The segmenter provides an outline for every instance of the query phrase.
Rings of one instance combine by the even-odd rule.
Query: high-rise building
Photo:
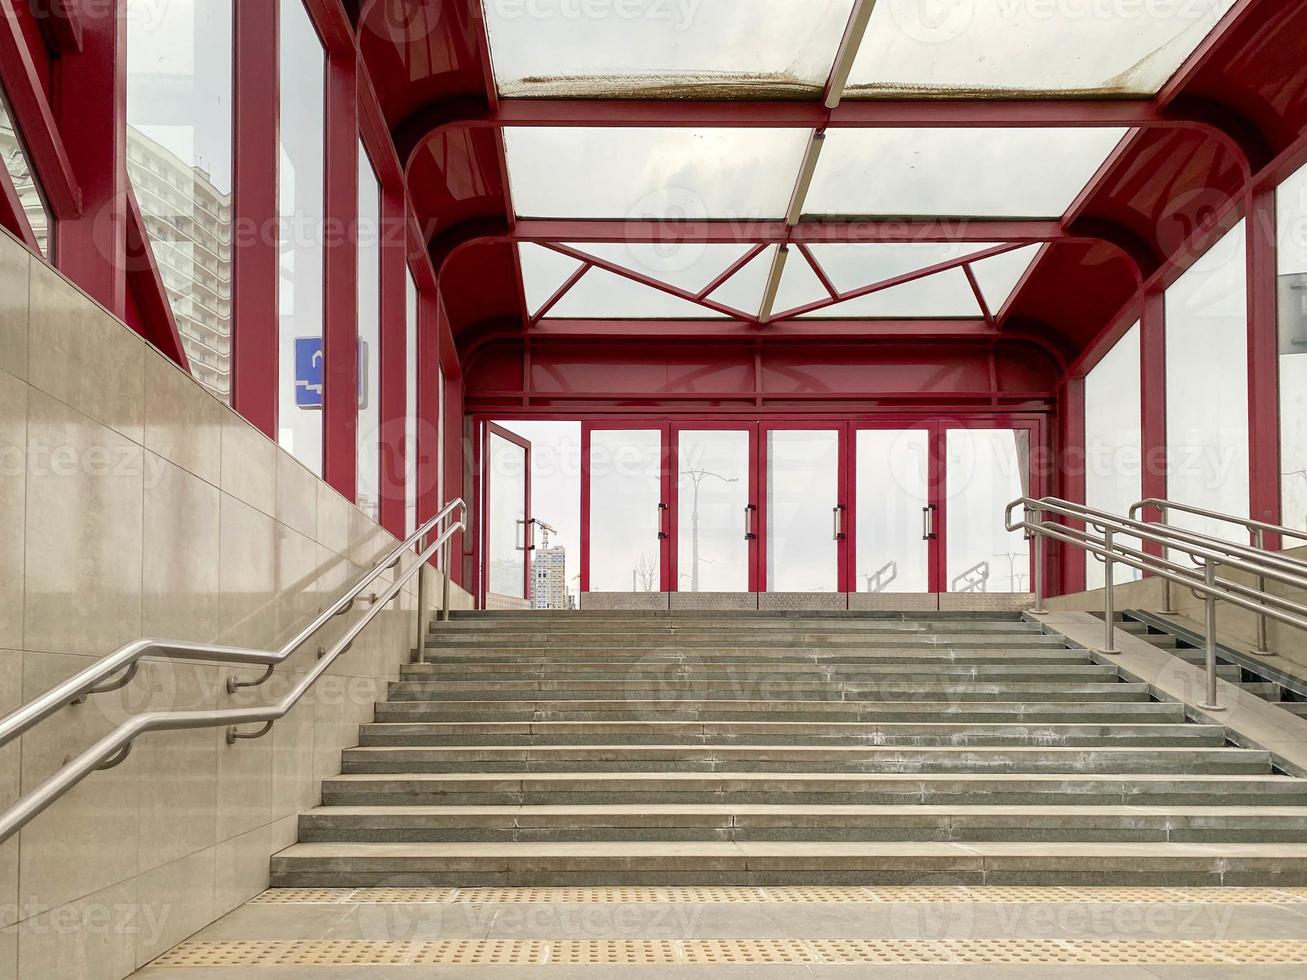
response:
[[[222,400],[230,402],[231,372],[232,243],[231,195],[218,191],[204,169],[190,165],[141,131],[128,127],[128,171],[194,378]]]
[[[566,549],[562,546],[537,549],[533,554],[532,575],[532,609],[569,609],[566,582]]]

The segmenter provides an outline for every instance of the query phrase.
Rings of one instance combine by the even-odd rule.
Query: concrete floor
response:
[[[839,890],[751,889],[747,901],[630,900],[615,893],[609,899],[566,904],[545,889],[498,894],[493,905],[433,889],[430,902],[382,892],[270,893],[224,917],[136,975],[139,980],[295,980],[447,978],[451,980],[603,980],[620,974],[626,980],[694,980],[727,974],[743,978],[1040,978],[1078,977],[1207,980],[1238,977],[1307,978],[1307,890],[1235,889],[956,889],[902,892],[851,888]],[[430,945],[464,941],[467,947],[440,946],[440,955],[485,954],[492,942],[508,943],[528,960],[512,965],[437,965]],[[281,956],[277,966],[232,962],[254,951]],[[844,962],[831,962],[834,941],[880,941],[880,946],[842,947]],[[708,940],[721,940],[716,963],[686,963],[709,947]],[[547,943],[550,961],[541,964],[542,948],[528,943]],[[564,950],[591,963],[568,964]],[[404,965],[425,950],[427,962]],[[773,946],[749,945],[750,941],[781,941]]]

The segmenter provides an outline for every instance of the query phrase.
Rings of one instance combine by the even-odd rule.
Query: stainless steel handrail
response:
[[[1169,516],[1171,512],[1183,513],[1245,528],[1249,533],[1252,547],[1269,555],[1274,555],[1282,566],[1307,569],[1307,561],[1270,551],[1266,547],[1266,535],[1277,535],[1307,542],[1307,532],[1160,498],[1147,498],[1132,505],[1129,515],[1132,519],[1138,519],[1143,511],[1149,508],[1156,509],[1161,515],[1161,520],[1153,523],[1169,526]],[[1267,618],[1258,616],[1257,654],[1264,657],[1277,656],[1269,647]],[[1170,582],[1163,582],[1164,613],[1173,613]],[[1265,581],[1258,583],[1264,591]],[[1212,541],[1220,540],[1208,536]]]
[[[1274,581],[1307,591],[1307,574],[1297,574],[1265,560],[1265,553],[1222,542],[1212,544],[1211,539],[1165,525],[1149,524],[1055,498],[1022,498],[1008,505],[1004,521],[1009,531],[1025,530],[1028,536],[1056,540],[1100,557],[1105,563],[1105,632],[1102,653],[1119,654],[1115,646],[1115,599],[1114,564],[1122,564],[1194,590],[1206,600],[1206,639],[1207,701],[1201,706],[1210,710],[1224,710],[1218,702],[1216,663],[1217,639],[1217,601],[1222,601],[1307,632],[1307,605],[1267,592],[1264,585],[1253,587],[1218,576],[1221,567],[1255,576],[1261,582]],[[1035,547],[1035,612],[1044,612],[1043,549]],[[1122,536],[1162,546],[1161,556],[1121,543]],[[1164,557],[1171,551],[1191,558],[1198,567],[1191,567]],[[1084,524],[1084,529],[1044,519],[1047,514]],[[1014,521],[1013,510],[1023,508],[1024,520]]]
[[[323,651],[313,668],[279,701],[260,708],[144,713],[130,719],[65,765],[0,815],[0,843],[7,839],[95,770],[114,767],[126,759],[136,738],[147,732],[228,726],[228,743],[266,735],[274,722],[285,716],[323,674],[440,549],[447,551],[454,533],[465,530],[466,503],[460,499],[450,503],[387,556],[278,651],[143,639],[125,646],[0,720],[0,746],[18,736],[60,709],[94,694],[115,690],[130,682],[143,656],[268,666],[264,676],[241,687],[264,683],[276,666],[290,657],[334,617],[348,612],[359,595],[382,574],[398,565],[405,552],[442,525],[446,525],[434,541],[420,551],[413,566],[397,575],[392,583],[330,649]],[[265,727],[256,733],[239,733],[237,726],[263,722]],[[124,676],[105,686],[99,682],[125,670]],[[458,521],[448,524],[456,510],[463,515]],[[448,609],[449,588],[446,583],[444,608]]]

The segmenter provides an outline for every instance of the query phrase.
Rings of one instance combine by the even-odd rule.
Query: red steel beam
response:
[[[143,336],[188,373],[190,368],[188,359],[159,267],[150,242],[144,219],[133,190],[129,188],[127,194],[128,217],[126,231],[127,276],[133,289],[141,319],[140,330]]]
[[[41,254],[38,241],[29,221],[21,200],[6,167],[0,165],[0,225],[6,228],[23,242],[33,253]]]
[[[1277,247],[1278,216],[1275,190],[1264,189],[1250,194],[1246,210],[1247,257],[1249,445],[1250,459],[1250,515],[1253,519],[1273,524],[1281,524],[1282,499],[1279,364],[1279,329]],[[1279,538],[1265,542],[1269,548],[1277,548]]]
[[[77,8],[67,0],[28,0],[33,15],[40,25],[44,37],[54,52],[61,55],[81,51],[83,43],[82,25]]]
[[[638,321],[621,319],[593,320],[541,319],[530,331],[534,339],[645,339],[651,336],[700,340],[736,339],[796,340],[839,339],[938,339],[993,340],[1003,336],[996,328],[979,319],[969,320],[774,320],[761,327],[739,320],[723,319]]]
[[[278,439],[279,336],[279,275],[278,194],[280,107],[278,40],[279,36],[279,5],[268,0],[236,0],[234,11],[234,94],[233,215],[235,228],[242,236],[239,247],[233,249],[232,405],[235,410],[272,440]]]

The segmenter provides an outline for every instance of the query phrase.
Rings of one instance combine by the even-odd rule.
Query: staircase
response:
[[[548,885],[993,884],[1307,885],[1307,782],[1277,773],[1265,751],[1232,747],[1223,726],[1187,723],[1184,705],[1152,701],[1149,692],[1014,614],[931,614],[929,619],[882,614],[661,613],[479,613],[434,626],[420,662],[407,666],[354,749],[344,752],[342,775],[324,782],[322,805],[301,817],[300,842],[273,858],[273,885],[289,887]]]

